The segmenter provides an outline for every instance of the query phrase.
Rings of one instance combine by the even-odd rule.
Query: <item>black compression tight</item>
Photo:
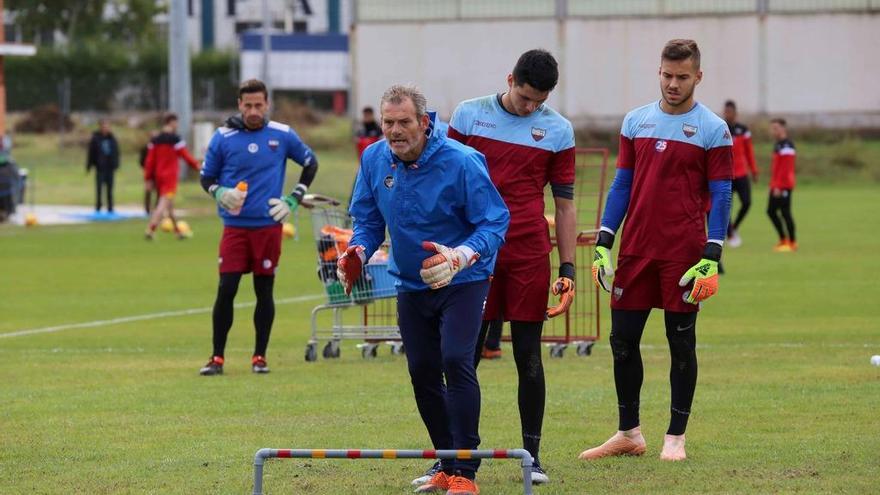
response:
[[[239,285],[242,273],[221,273],[217,295],[212,313],[213,329],[213,355],[223,357],[229,331],[232,325],[234,316],[234,301]],[[256,335],[254,354],[264,356],[267,348],[275,313],[273,294],[274,276],[254,276],[254,289],[257,301],[253,317]]]
[[[650,310],[612,310],[612,329],[610,340],[614,361],[614,372],[619,411],[619,430],[629,430],[639,425],[639,400],[640,390],[643,380],[643,368],[639,345]],[[671,356],[670,378],[671,390],[671,414],[668,434],[679,435],[685,432],[695,391],[697,375],[697,362],[695,350],[695,331],[696,313],[684,313],[665,311],[666,334]]]
[[[740,200],[740,207],[735,219],[730,222],[729,226],[729,230],[737,230],[751,207],[751,185],[749,176],[733,179],[732,186],[733,190],[738,196]]]
[[[796,241],[795,234],[795,226],[791,211],[791,202],[792,190],[783,190],[779,197],[775,197],[771,194],[768,201],[767,213],[771,220],[781,240],[786,238],[792,241]],[[780,220],[780,214],[783,219]]]
[[[531,322],[511,321],[510,325],[514,359],[518,373],[518,400],[524,448],[538,460],[545,405],[546,390],[541,351],[541,334],[543,322]],[[475,365],[479,363],[480,354],[490,322],[484,321],[476,348]]]
[[[275,308],[273,294],[274,280],[274,276],[270,275],[253,276],[254,284],[254,289],[257,301],[253,316],[253,320],[256,334],[254,355],[265,356],[275,315]]]

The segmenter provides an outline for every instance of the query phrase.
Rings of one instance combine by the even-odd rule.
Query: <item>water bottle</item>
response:
[[[244,181],[239,181],[235,188],[240,191],[244,193],[244,198],[242,202],[242,206],[233,210],[229,210],[230,215],[239,215],[242,209],[247,192],[248,188],[248,184]]]

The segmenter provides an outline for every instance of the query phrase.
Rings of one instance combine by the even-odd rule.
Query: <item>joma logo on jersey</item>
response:
[[[393,176],[389,175],[387,176],[386,176],[384,180],[384,184],[386,188],[390,189],[394,186],[394,181]]]
[[[478,120],[476,120],[474,124],[475,126],[479,127],[490,128],[494,129],[497,127],[496,124],[490,122],[486,122]]]
[[[268,145],[271,150],[274,151],[278,148],[279,144],[279,141],[273,139],[268,141]]]
[[[683,124],[682,129],[684,134],[689,138],[694,136],[697,133],[698,127],[687,124]]]
[[[546,129],[539,129],[541,128],[532,127],[531,130],[531,134],[532,138],[536,141],[541,141],[546,135]]]
[[[662,140],[658,140],[655,144],[655,150],[658,152],[662,152],[666,150],[667,146],[667,141]]]

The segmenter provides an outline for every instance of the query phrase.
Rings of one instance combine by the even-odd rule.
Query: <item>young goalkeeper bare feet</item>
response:
[[[685,435],[672,435],[666,434],[664,437],[664,443],[660,457],[661,460],[672,461],[681,461],[686,459],[685,446]]]

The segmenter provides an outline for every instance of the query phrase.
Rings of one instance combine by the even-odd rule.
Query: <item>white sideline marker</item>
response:
[[[161,312],[87,322],[59,325],[48,327],[16,331],[5,333],[0,333],[0,338],[7,338],[57,332],[75,329],[89,328],[163,318],[207,313],[212,311],[213,307]],[[275,301],[275,305],[305,302],[325,298],[326,294],[313,294],[309,295],[279,299]],[[256,305],[256,301],[235,304],[234,308],[241,308],[252,307]]]

